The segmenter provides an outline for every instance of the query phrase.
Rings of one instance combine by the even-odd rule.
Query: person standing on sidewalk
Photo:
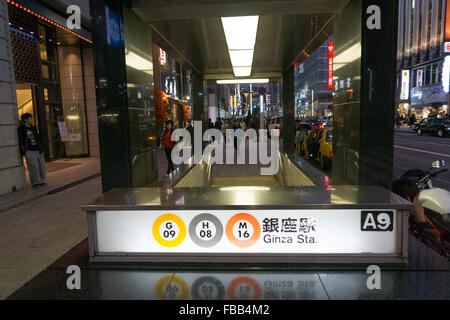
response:
[[[172,136],[173,128],[173,124],[172,120],[167,120],[165,124],[164,132],[161,138],[160,147],[161,149],[165,148],[164,149],[168,163],[168,170],[167,168],[166,176],[170,174],[174,169],[173,163],[171,157],[171,153],[174,146],[174,142],[171,140]]]
[[[31,113],[26,113],[21,116],[22,122],[18,129],[19,142],[21,155],[25,157],[29,173],[29,179],[34,189],[42,186],[46,186],[46,169],[45,160],[43,152],[43,146],[41,138],[35,126],[33,126],[33,119]]]

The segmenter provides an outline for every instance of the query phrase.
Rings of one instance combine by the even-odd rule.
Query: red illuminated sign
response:
[[[329,42],[328,45],[328,89],[333,89],[333,62],[334,46],[334,42]]]
[[[167,57],[166,52],[162,49],[160,47],[160,58],[161,64],[165,64],[167,61]]]

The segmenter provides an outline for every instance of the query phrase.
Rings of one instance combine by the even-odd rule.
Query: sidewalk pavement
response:
[[[26,173],[28,185],[26,189],[16,192],[0,196],[0,215],[7,210],[29,202],[44,196],[50,192],[57,189],[80,180],[100,173],[100,158],[77,158],[79,159],[63,160],[59,160],[46,163],[47,171],[47,187],[41,187],[37,189],[33,189],[29,183],[28,172]]]
[[[402,126],[399,128],[395,128],[395,132],[409,133],[413,133],[416,134],[416,132],[412,130],[412,128],[408,126]]]
[[[78,243],[87,237],[87,229],[86,216],[79,207],[101,194],[101,178],[97,177],[81,184],[75,186],[70,189],[54,194],[50,194],[4,212],[0,216],[0,299],[4,299],[18,289]],[[72,177],[76,176],[73,172]]]

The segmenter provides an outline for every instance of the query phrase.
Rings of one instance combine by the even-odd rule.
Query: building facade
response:
[[[26,0],[20,1],[1,1],[2,9],[2,25],[0,37],[2,41],[2,63],[7,64],[8,72],[2,72],[1,86],[2,94],[9,106],[7,111],[1,108],[0,115],[6,122],[2,128],[2,137],[7,137],[7,141],[2,142],[3,146],[0,150],[0,175],[4,178],[0,191],[0,195],[26,188],[25,170],[18,146],[17,128],[20,123],[20,117],[25,113],[30,113],[43,141],[46,161],[50,161],[65,158],[99,156],[99,150],[92,42],[90,32],[85,24],[79,29],[67,29],[68,14],[64,11],[68,5],[56,0],[52,7],[37,1]],[[90,21],[85,12],[89,12],[88,1],[82,9],[84,21]],[[4,89],[9,95],[3,95]]]
[[[450,9],[450,0],[399,0],[397,64],[397,113],[407,118],[414,113],[419,120],[432,115],[448,116],[449,111],[448,104],[448,83],[449,69],[446,65],[445,61],[450,49],[448,45],[450,40],[450,17],[448,13]]]
[[[331,111],[329,107],[332,103],[333,98],[332,96],[333,90],[328,89],[328,43],[333,41],[333,36],[331,36],[301,64],[295,69],[294,77],[295,107],[296,105],[295,116],[298,118],[302,118],[306,116],[325,116],[330,115]]]

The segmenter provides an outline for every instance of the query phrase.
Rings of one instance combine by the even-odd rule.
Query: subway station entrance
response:
[[[87,275],[90,289],[73,294],[86,298],[189,299],[281,299],[298,299],[386,299],[415,297],[417,287],[426,292],[426,282],[408,278],[408,274],[420,268],[438,271],[448,270],[449,263],[435,254],[425,259],[421,254],[428,249],[408,235],[408,216],[412,203],[392,193],[396,75],[398,1],[335,0],[307,1],[257,1],[247,0],[216,3],[210,0],[156,1],[91,0],[103,195],[82,206],[88,221],[88,238],[52,265],[56,269],[78,263]],[[296,123],[298,119],[294,89],[294,75],[308,58],[332,37],[331,65],[317,77],[323,83],[323,91],[332,90],[332,104],[323,115],[332,114],[332,133],[329,143],[331,149],[328,170],[323,170],[298,154],[296,144]],[[180,141],[188,155],[166,176],[167,160],[160,146],[169,149],[163,134],[168,119],[177,128],[191,133]],[[366,287],[367,268],[375,264],[390,274],[383,279],[383,290],[375,294]],[[259,88],[270,88],[278,88],[279,103],[270,102],[280,122],[271,121],[265,108],[270,104]],[[242,129],[243,135],[235,137],[209,125],[220,118],[229,123],[228,129]],[[237,103],[243,83],[251,85],[245,102]],[[285,290],[265,285],[288,282],[296,285]],[[33,289],[25,287],[15,295],[28,296]],[[314,95],[322,94],[319,89],[310,99],[313,115],[315,103]],[[59,281],[65,276],[60,270],[53,281]],[[348,290],[338,291],[343,283],[351,284]],[[248,18],[241,27],[235,17]],[[228,92],[219,100],[219,92]],[[437,296],[446,288],[437,288]],[[41,277],[49,277],[50,270]]]

